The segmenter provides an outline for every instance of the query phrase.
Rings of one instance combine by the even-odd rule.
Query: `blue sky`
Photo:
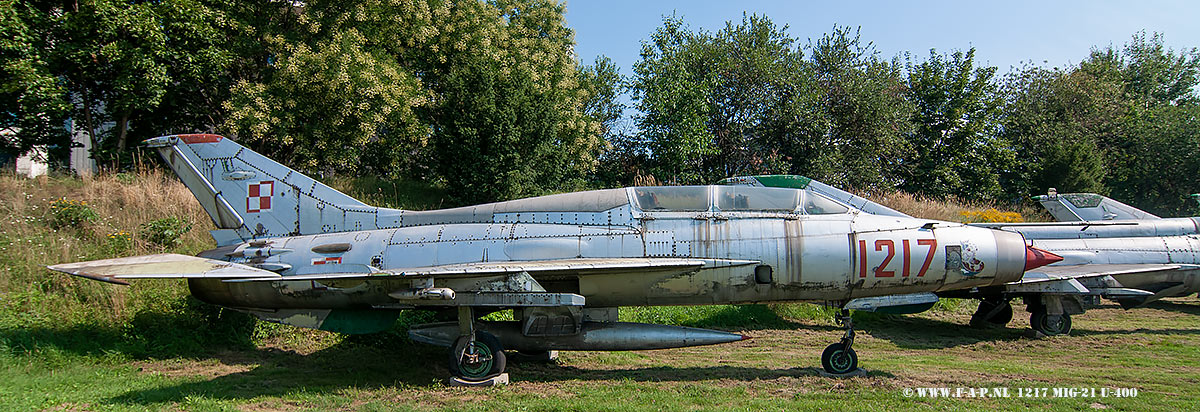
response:
[[[576,31],[576,51],[583,63],[589,64],[600,54],[611,57],[625,75],[632,75],[632,65],[638,60],[642,41],[661,25],[663,16],[675,13],[683,17],[692,29],[719,30],[729,20],[740,21],[744,12],[767,15],[778,25],[789,25],[788,32],[803,44],[829,31],[834,24],[861,28],[861,40],[872,42],[883,57],[889,58],[907,50],[923,60],[934,47],[940,52],[977,48],[977,63],[997,66],[1002,74],[1027,62],[1046,67],[1060,67],[1077,63],[1086,57],[1093,46],[1122,46],[1139,30],[1163,33],[1167,46],[1176,50],[1200,46],[1200,1],[1030,1],[1022,0],[985,2],[945,1],[740,1],[568,0],[566,22]]]

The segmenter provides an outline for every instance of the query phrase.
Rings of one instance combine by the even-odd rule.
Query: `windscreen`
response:
[[[810,192],[806,192],[806,196],[804,196],[803,208],[806,214],[813,215],[822,215],[847,213],[849,209],[841,204],[818,194]]]
[[[644,211],[706,211],[709,207],[709,188],[705,186],[662,186],[658,187],[642,187],[634,188],[635,195],[639,208]]]
[[[717,208],[723,211],[761,211],[790,212],[795,210],[798,204],[800,191],[795,189],[750,187],[746,186],[719,186],[717,190]]]

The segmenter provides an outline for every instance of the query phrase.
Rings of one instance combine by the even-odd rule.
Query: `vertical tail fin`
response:
[[[371,207],[315,180],[221,136],[209,134],[189,134],[164,136],[144,141],[147,146],[155,148],[199,201],[219,229],[212,234],[221,245],[252,239],[398,227],[403,211]]]
[[[1145,220],[1160,219],[1157,216],[1101,195],[1090,193],[1079,193],[1057,194],[1052,188],[1049,195],[1034,196],[1033,199],[1037,201],[1060,222],[1073,221],[1128,220]]]

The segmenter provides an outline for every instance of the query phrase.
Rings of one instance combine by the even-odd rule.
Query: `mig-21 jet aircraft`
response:
[[[449,347],[449,370],[461,379],[481,382],[505,370],[505,351],[598,350],[644,350],[722,343],[745,339],[743,335],[703,329],[619,322],[617,315],[620,306],[695,305],[802,301],[841,306],[838,321],[847,329],[843,338],[825,349],[821,361],[826,372],[845,373],[858,369],[848,307],[923,305],[913,294],[1002,285],[1019,280],[1026,271],[1054,261],[1057,257],[1028,247],[1021,234],[863,209],[814,190],[733,186],[636,187],[568,193],[441,210],[415,211],[371,207],[219,135],[196,134],[164,136],[148,140],[194,195],[218,228],[211,233],[218,247],[195,256],[164,254],[55,265],[49,269],[121,285],[138,278],[185,278],[193,295],[206,302],[249,313],[263,320],[345,333],[369,333],[389,329],[401,310],[436,310],[454,314],[458,321],[420,325],[409,329],[413,340]],[[480,315],[511,308],[517,321],[482,322]]]
[[[1162,218],[1101,195],[1088,193],[1057,194],[1052,188],[1048,194],[1033,197],[1059,222],[975,224],[981,226],[1020,233],[1033,246],[1061,256],[1063,260],[1026,274],[1021,281],[1009,284],[945,293],[981,299],[979,308],[971,320],[973,324],[1006,324],[1011,318],[1010,299],[1021,297],[1030,309],[1032,327],[1047,335],[1068,334],[1071,329],[1071,317],[1099,304],[1101,298],[1113,300],[1126,309],[1136,308],[1166,297],[1182,297],[1200,292],[1200,217]]]
[[[971,325],[1006,324],[1012,320],[1013,312],[1010,301],[1021,297],[1030,315],[1030,324],[1033,329],[1050,336],[1070,333],[1072,316],[1098,304],[1101,298],[1114,300],[1127,309],[1138,307],[1165,297],[1182,297],[1200,292],[1200,217],[1165,219],[1097,194],[1057,194],[1052,188],[1049,194],[1033,197],[1059,222],[997,223],[975,223],[970,226],[992,228],[1021,234],[1031,249],[1047,252],[1060,259],[1025,273],[1021,279],[1006,284],[938,291],[937,296],[980,299],[980,304],[971,321]],[[888,215],[906,215],[865,199],[804,177],[788,175],[763,175],[725,179],[720,183],[768,187],[806,188],[850,204],[865,212]],[[926,305],[908,307],[907,311],[861,304],[865,299],[848,302],[850,308],[898,313],[914,313],[930,308],[937,300],[936,296],[921,299],[916,294],[890,299],[922,300]]]

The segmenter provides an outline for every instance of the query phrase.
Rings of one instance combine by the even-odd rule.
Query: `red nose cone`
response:
[[[1036,248],[1031,246],[1027,246],[1025,264],[1024,270],[1027,271],[1036,268],[1055,263],[1063,260],[1063,257],[1057,255],[1047,251]]]

